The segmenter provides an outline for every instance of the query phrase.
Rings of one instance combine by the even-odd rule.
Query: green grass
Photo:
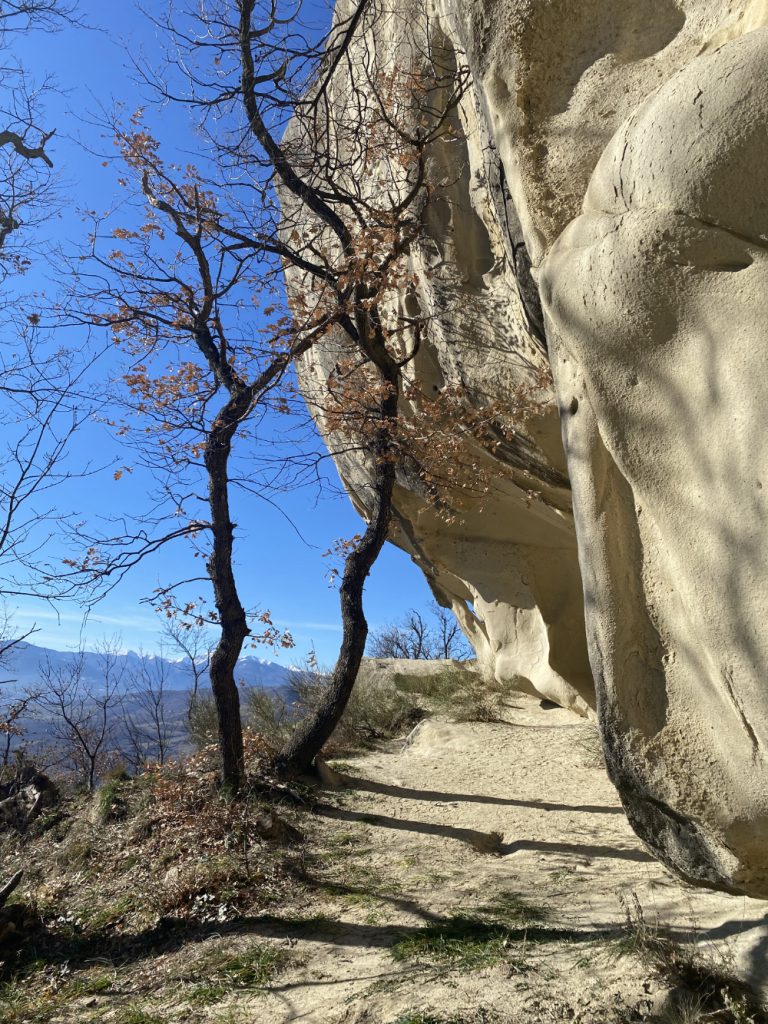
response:
[[[217,1003],[226,997],[228,991],[225,985],[217,984],[202,984],[194,987],[189,993],[187,997],[189,1002],[195,1006],[206,1007]]]
[[[517,927],[526,927],[546,920],[548,914],[544,908],[533,905],[523,897],[513,891],[505,891],[494,896],[490,903],[479,908],[479,913],[484,916],[488,916],[497,921]]]
[[[470,971],[490,967],[503,961],[520,973],[527,970],[526,953],[529,945],[571,938],[571,933],[540,926],[547,916],[545,909],[533,905],[514,891],[504,891],[494,896],[490,902],[476,909],[472,916],[457,913],[439,924],[429,925],[399,939],[390,951],[396,961],[411,961],[422,964],[431,962],[453,969]]]
[[[33,971],[14,977],[0,985],[0,1024],[47,1024],[71,1003],[85,996],[98,995],[113,990],[115,976],[100,974],[89,977],[77,977],[64,981],[58,990],[50,989],[43,991],[31,984],[35,977],[40,978],[39,970],[44,966],[40,961],[33,965]],[[115,1024],[124,1024],[121,1020]]]
[[[123,794],[124,784],[130,780],[124,771],[117,770],[108,775],[97,791],[95,796],[98,821],[103,824],[113,820],[119,820],[125,817],[127,812],[127,806]]]
[[[118,1017],[114,1018],[116,1024],[167,1024],[167,1019],[151,1012],[148,1012],[136,1007],[132,1007],[118,1013]]]
[[[491,1024],[499,1019],[495,1012],[479,1006],[474,1010],[446,1016],[442,1014],[419,1010],[407,1011],[394,1020],[391,1024]]]
[[[115,901],[91,912],[84,910],[81,914],[82,923],[90,930],[98,931],[111,926],[117,922],[134,908],[134,898],[132,894],[126,894]]]
[[[262,990],[267,988],[272,980],[287,966],[289,956],[286,950],[262,943],[235,955],[216,954],[204,963],[194,977],[186,979],[197,983],[188,996],[190,1002],[200,1005],[208,1005],[218,1002],[234,990]]]
[[[0,986],[0,1023],[7,1024],[21,1020],[26,1016],[26,1012],[29,1008],[29,990],[24,981],[14,978]]]
[[[113,975],[99,975],[92,978],[75,979],[67,990],[67,994],[76,997],[87,995],[94,995],[113,990],[115,979]]]
[[[516,961],[515,966],[520,970],[524,969],[523,944],[503,924],[488,922],[479,918],[456,915],[440,925],[427,926],[398,940],[390,951],[395,961],[434,962],[460,970],[475,970],[489,967],[502,962]]]

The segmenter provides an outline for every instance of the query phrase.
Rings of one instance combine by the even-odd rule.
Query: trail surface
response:
[[[680,883],[648,855],[631,831],[594,748],[592,728],[562,710],[522,696],[507,708],[504,723],[464,724],[427,720],[405,742],[335,767],[347,777],[346,787],[329,793],[318,810],[328,844],[323,860],[323,886],[311,901],[279,912],[285,923],[256,928],[259,938],[288,948],[291,963],[267,992],[244,1002],[241,994],[229,1004],[234,1019],[270,1024],[356,1024],[514,1022],[518,1024],[562,1020],[608,1022],[640,1019],[663,995],[639,959],[618,954],[627,913],[685,943],[694,942],[726,967],[733,964],[763,983],[768,975],[768,906],[758,901],[699,890]],[[493,943],[497,924],[507,929],[501,942]]]

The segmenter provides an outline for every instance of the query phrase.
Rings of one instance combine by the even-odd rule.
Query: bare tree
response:
[[[9,275],[23,276],[35,251],[33,228],[51,212],[53,162],[46,146],[55,132],[42,127],[44,98],[49,83],[34,84],[28,71],[13,59],[13,41],[19,34],[41,29],[52,30],[71,18],[72,8],[62,0],[13,0],[0,4],[0,53],[4,65],[0,90],[0,276],[7,287],[1,301],[6,329],[0,361],[0,429],[3,439],[0,449],[0,566],[3,572],[0,594],[40,594],[40,576],[37,556],[47,537],[45,526],[58,516],[53,506],[41,504],[44,493],[68,475],[60,468],[70,437],[85,412],[76,395],[80,378],[73,356],[50,345],[50,336],[40,329],[40,300],[24,296],[15,282],[12,290]],[[36,577],[38,586],[30,582],[30,572]]]
[[[195,622],[188,624],[183,623],[174,617],[165,620],[163,634],[171,648],[182,654],[192,674],[193,684],[190,692],[187,713],[188,720],[193,716],[195,704],[198,700],[201,683],[208,673],[211,659],[212,645],[209,626]]]
[[[212,132],[225,111],[238,119],[229,139],[215,138],[225,166],[248,168],[249,199],[258,198],[260,211],[275,209],[273,182],[280,193],[280,221],[276,231],[261,219],[257,230],[239,231],[232,241],[242,249],[280,240],[284,265],[293,273],[292,308],[301,320],[309,302],[326,311],[349,345],[350,357],[328,381],[326,424],[350,446],[364,452],[372,479],[367,505],[368,522],[362,535],[349,545],[339,590],[344,635],[330,684],[315,716],[303,723],[277,758],[277,769],[289,774],[306,769],[333,731],[350,696],[365,648],[367,625],[363,608],[363,586],[388,535],[397,464],[404,456],[399,406],[404,387],[402,372],[419,347],[423,319],[418,313],[392,312],[392,292],[408,293],[407,251],[420,235],[424,209],[440,182],[431,182],[426,168],[431,147],[451,131],[451,116],[466,84],[466,70],[446,62],[428,39],[414,41],[417,58],[404,72],[379,60],[364,39],[381,10],[373,0],[362,0],[333,27],[324,49],[312,48],[300,32],[301,2],[288,5],[241,0],[236,5],[212,0],[195,11],[198,29],[183,36],[170,25],[181,63],[191,78],[191,101],[203,112],[203,127]],[[377,176],[380,188],[370,188],[370,176]],[[221,71],[212,74],[210,57]]]
[[[412,659],[430,659],[434,656],[426,622],[419,611],[412,610],[401,620],[383,627],[375,632],[370,639],[370,653],[372,657],[379,658]]]
[[[463,660],[471,656],[471,648],[464,637],[454,616],[446,609],[433,602],[430,607],[432,622],[426,619],[422,613],[412,608],[403,618],[376,631],[371,637],[370,656],[377,658],[434,659],[452,659]]]
[[[0,749],[0,763],[4,767],[8,767],[11,762],[11,756],[14,752],[14,741],[25,735],[26,727],[23,723],[26,715],[39,694],[35,691],[21,695],[9,703],[0,717],[0,733],[2,737],[2,745]]]
[[[14,745],[27,731],[25,719],[35,696],[34,692],[19,693],[14,688],[18,681],[11,676],[13,651],[33,633],[35,629],[30,629],[25,633],[20,633],[14,628],[13,617],[5,603],[0,603],[0,669],[6,678],[0,679],[0,686],[9,687],[14,695],[3,702],[0,712],[0,765],[7,768],[11,761],[11,755],[20,753],[20,748],[14,749]]]
[[[78,532],[88,551],[80,563],[72,562],[71,580],[101,583],[103,593],[160,547],[184,538],[190,540],[207,573],[172,581],[155,592],[155,606],[182,629],[209,627],[219,634],[207,665],[219,720],[219,744],[224,785],[235,792],[244,782],[243,738],[235,668],[246,641],[292,646],[290,634],[275,628],[266,610],[248,611],[241,602],[234,570],[235,521],[231,510],[234,442],[272,401],[293,360],[327,329],[327,314],[308,316],[298,329],[287,330],[282,319],[269,328],[265,339],[242,334],[237,315],[240,289],[252,282],[259,251],[233,252],[220,203],[190,167],[180,181],[160,158],[156,141],[137,123],[119,134],[124,160],[138,178],[146,219],[139,231],[118,227],[112,233],[124,246],[102,255],[96,233],[88,274],[82,274],[83,297],[93,302],[91,317],[109,326],[131,361],[124,378],[124,407],[141,423],[138,448],[160,483],[161,494],[154,517],[145,517],[132,533],[125,527],[112,537]],[[209,581],[215,607],[207,609],[204,600],[177,600],[178,589]],[[97,277],[97,288],[88,294],[86,285]],[[100,313],[106,301],[114,312]]]
[[[63,0],[11,0],[0,7],[0,51],[3,61],[3,77],[0,86],[0,271],[2,275],[23,272],[30,263],[30,239],[28,229],[39,223],[48,210],[51,198],[53,162],[47,147],[56,130],[42,127],[44,97],[50,86],[48,82],[34,83],[28,71],[13,58],[13,39],[20,34],[36,30],[54,30],[72,17],[72,8]]]
[[[192,27],[181,32],[178,10],[167,24],[180,70],[192,78],[184,102],[199,113],[217,165],[212,171],[163,163],[159,144],[138,117],[117,135],[147,211],[142,224],[112,230],[118,246],[105,254],[97,230],[90,264],[80,279],[92,321],[108,324],[133,363],[124,378],[135,412],[154,425],[153,467],[162,477],[161,507],[149,525],[111,537],[80,531],[88,553],[72,574],[113,582],[162,545],[187,537],[203,560],[207,573],[171,582],[156,595],[166,613],[219,630],[209,670],[218,713],[223,782],[236,790],[244,779],[243,750],[235,667],[246,640],[291,641],[274,629],[266,613],[251,619],[240,601],[234,569],[233,470],[235,445],[255,420],[290,403],[292,365],[332,330],[340,332],[349,350],[328,379],[324,394],[310,399],[343,450],[359,452],[371,471],[365,530],[348,545],[339,590],[344,637],[326,698],[278,758],[277,769],[290,773],[305,769],[334,729],[356,680],[367,637],[362,588],[388,535],[397,463],[422,465],[398,414],[406,386],[402,372],[418,350],[427,317],[392,301],[394,294],[409,292],[408,249],[420,236],[425,209],[442,186],[428,174],[429,152],[453,132],[452,115],[466,85],[466,70],[443,60],[440,48],[423,39],[412,68],[382,67],[367,46],[356,49],[347,108],[328,99],[336,69],[353,60],[353,39],[363,39],[379,12],[375,1],[361,3],[347,20],[334,25],[326,45],[315,46],[301,29],[301,2],[282,5],[254,0],[210,0],[185,13]],[[197,600],[178,600],[179,587],[210,581],[214,608],[205,613]],[[270,301],[261,318],[249,323],[242,310],[267,295]],[[283,272],[290,273],[290,310],[285,310]],[[252,493],[267,494],[272,483],[262,488],[250,481]],[[201,478],[207,491],[203,509],[198,499]],[[149,448],[145,428],[140,441],[144,459]],[[382,187],[370,190],[369,176],[376,175]]]
[[[458,622],[452,612],[434,602],[432,609],[437,621],[435,644],[436,656],[445,659],[467,660],[473,657],[474,651],[462,632]]]
[[[13,45],[21,34],[54,31],[73,20],[73,7],[64,0],[7,0],[0,5],[0,53],[3,69],[0,85],[0,299],[5,329],[0,361],[0,598],[35,597],[49,600],[58,594],[57,583],[44,563],[49,540],[66,516],[51,491],[75,474],[67,460],[72,436],[90,412],[83,383],[85,370],[91,360],[75,347],[62,348],[45,325],[47,300],[39,294],[28,295],[23,292],[24,274],[37,257],[49,255],[37,229],[57,208],[50,142],[56,130],[46,123],[45,99],[54,86],[17,61]],[[25,636],[4,634],[6,647],[21,641]]]
[[[41,684],[40,690],[33,700],[37,718],[47,725],[55,739],[60,762],[76,773],[90,792],[94,789],[99,776],[114,753],[116,718],[121,709],[124,665],[119,662],[116,642],[102,643],[96,654],[99,670],[98,684],[86,679],[86,656],[84,650],[73,654],[68,663],[59,666],[47,660],[40,668]]]
[[[168,667],[161,647],[159,657],[153,657],[141,652],[137,669],[129,670],[127,691],[123,706],[123,720],[128,746],[128,758],[134,770],[138,772],[150,761],[163,766],[171,751],[175,733],[168,706]]]

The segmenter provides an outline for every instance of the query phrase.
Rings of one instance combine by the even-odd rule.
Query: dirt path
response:
[[[613,789],[589,748],[591,728],[560,709],[545,710],[534,699],[520,698],[508,710],[508,721],[497,724],[422,723],[407,743],[336,767],[350,776],[350,787],[330,795],[318,812],[327,822],[328,849],[323,859],[323,886],[316,900],[278,912],[285,922],[259,928],[257,937],[287,950],[289,965],[264,996],[232,998],[226,1009],[230,1016],[209,1019],[274,1024],[301,1021],[310,1024],[401,1024],[568,1020],[610,1022],[636,1019],[655,994],[646,969],[636,958],[615,955],[626,906],[640,906],[649,926],[664,925],[678,939],[739,962],[756,979],[767,978],[768,906],[757,901],[706,892],[682,885],[647,855],[628,826]],[[493,939],[500,923],[507,929],[503,942]],[[233,940],[247,945],[253,935]]]

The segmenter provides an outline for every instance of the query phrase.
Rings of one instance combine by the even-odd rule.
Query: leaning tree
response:
[[[404,371],[417,353],[430,318],[416,304],[397,301],[416,290],[408,254],[421,235],[427,208],[441,198],[450,183],[432,155],[456,134],[456,110],[467,84],[467,70],[446,53],[426,20],[401,29],[408,44],[387,55],[374,46],[374,27],[382,18],[409,19],[378,0],[364,0],[341,9],[323,45],[313,47],[302,19],[311,13],[311,5],[273,0],[209,0],[188,13],[195,28],[179,32],[176,13],[164,26],[173,39],[176,65],[188,89],[179,94],[158,83],[165,99],[178,99],[195,108],[240,216],[224,229],[239,252],[279,248],[294,320],[301,325],[311,309],[328,324],[315,343],[332,333],[343,339],[340,357],[320,388],[304,393],[332,443],[333,454],[356,450],[370,470],[365,531],[347,544],[339,588],[343,637],[327,691],[315,714],[301,722],[275,763],[284,774],[305,770],[331,734],[348,701],[363,657],[368,629],[363,607],[363,586],[388,536],[397,468],[409,463],[434,490],[438,479],[434,461],[441,445],[423,443],[400,413],[408,383]],[[430,411],[436,413],[440,401],[430,398]]]
[[[175,581],[157,595],[168,614],[186,613],[219,629],[210,669],[218,715],[223,780],[235,790],[243,783],[244,765],[235,666],[244,644],[253,633],[238,593],[233,561],[236,529],[230,510],[233,451],[242,452],[249,424],[290,404],[295,389],[293,365],[332,335],[342,341],[338,359],[319,387],[304,394],[332,440],[332,454],[356,451],[370,469],[366,529],[346,544],[339,591],[344,635],[329,687],[316,714],[300,724],[275,764],[283,774],[305,770],[333,731],[351,693],[366,646],[363,586],[388,536],[397,468],[407,466],[435,493],[453,465],[451,443],[438,443],[438,423],[451,417],[452,393],[420,398],[431,428],[422,432],[400,414],[405,395],[412,405],[418,385],[405,376],[431,320],[413,301],[416,283],[408,254],[422,234],[424,217],[450,184],[433,154],[456,136],[456,109],[466,86],[467,70],[448,57],[429,31],[415,28],[406,63],[381,56],[372,45],[372,26],[384,10],[376,0],[360,3],[316,46],[302,20],[302,3],[213,0],[164,22],[176,64],[155,85],[164,100],[180,101],[197,114],[209,155],[193,168],[163,162],[160,145],[138,114],[127,127],[117,127],[117,140],[130,173],[122,179],[143,206],[143,218],[123,227],[96,226],[93,251],[78,275],[87,318],[109,326],[130,362],[120,381],[135,414],[144,420],[138,445],[162,481],[156,516],[137,529],[110,537],[86,535],[88,553],[72,573],[99,576],[110,585],[160,546],[183,537],[191,540],[206,567],[205,576],[184,577],[179,583],[211,581],[214,607],[206,614],[193,602],[177,602]],[[208,492],[202,509],[194,485],[202,476]],[[261,638],[279,639],[266,614]],[[263,474],[246,471],[252,489],[263,486]],[[116,418],[117,431],[129,438],[134,425]],[[295,463],[282,453],[282,469]]]

